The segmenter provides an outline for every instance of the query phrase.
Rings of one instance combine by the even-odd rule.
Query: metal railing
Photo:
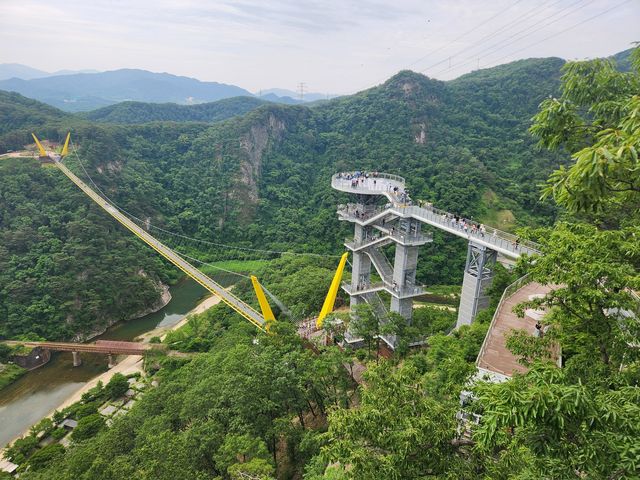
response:
[[[405,178],[398,175],[385,173],[381,172],[367,172],[369,175],[368,179],[379,179],[390,180],[399,184],[403,186],[405,185]],[[347,177],[350,176],[354,179],[355,172],[340,172],[332,175],[332,180],[347,180]],[[347,181],[351,181],[350,177]],[[341,176],[341,178],[338,177]]]
[[[383,290],[398,298],[404,298],[423,295],[429,292],[424,288],[426,287],[414,285],[406,285],[401,287],[395,286],[393,284],[386,281],[381,281],[379,282],[369,283],[356,287],[356,289],[352,288],[351,284],[344,282],[342,284],[342,288],[350,295],[361,295],[371,292]]]
[[[407,234],[396,231],[367,238],[357,241],[351,237],[346,237],[344,241],[345,246],[346,246],[352,250],[357,250],[388,241],[395,241],[402,244],[421,244],[431,242],[434,237],[430,234],[421,233],[419,234]]]
[[[348,178],[349,173],[343,173],[341,178],[337,176],[341,174],[333,174],[331,181],[332,188],[357,193],[374,193],[389,194],[395,186],[399,189],[404,190],[405,186],[405,178],[393,174],[378,173],[375,177],[370,173],[368,178],[361,176]],[[357,182],[352,182],[357,179]]]
[[[476,365],[477,367],[481,358],[485,352],[488,339],[490,335],[489,334],[497,321],[497,320],[505,301],[521,288],[530,282],[529,273],[518,279],[510,285],[506,287],[499,301],[484,339],[476,360]]]
[[[345,220],[368,221],[386,211],[393,214],[404,217],[410,216],[419,220],[424,219],[425,223],[430,223],[458,236],[465,237],[470,240],[477,240],[489,246],[493,246],[505,252],[521,254],[540,254],[540,247],[537,243],[522,239],[515,235],[486,225],[482,230],[478,222],[458,217],[460,221],[455,221],[455,215],[434,207],[430,203],[426,206],[417,206],[401,202],[399,196],[393,194],[391,181],[396,183],[404,190],[405,179],[396,175],[381,173],[374,179],[383,181],[374,183],[371,176],[362,184],[356,187],[351,187],[351,179],[338,178],[339,173],[332,176],[332,187],[341,190],[355,193],[368,191],[384,195],[391,201],[386,207],[360,212],[356,204],[339,205],[338,212]],[[466,231],[463,222],[467,225]],[[472,225],[476,226],[475,231]]]
[[[409,207],[395,207],[392,209],[404,215],[426,218],[429,222],[435,223],[449,230],[460,231],[459,235],[466,236],[469,240],[476,239],[509,251],[516,251],[531,254],[540,252],[540,246],[534,242],[520,239],[517,235],[502,231],[493,227],[489,227],[485,226],[485,232],[481,232],[478,227],[474,233],[471,223],[468,220],[459,218],[467,223],[467,228],[466,233],[461,221],[455,222],[455,216],[446,211],[431,207],[407,206]],[[472,222],[478,226],[479,222]]]

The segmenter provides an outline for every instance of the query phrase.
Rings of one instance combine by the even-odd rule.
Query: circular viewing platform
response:
[[[365,195],[384,195],[392,200],[394,194],[397,195],[405,192],[405,178],[391,174],[376,172],[371,172],[357,171],[355,172],[342,172],[333,175],[331,181],[332,188],[344,192]]]

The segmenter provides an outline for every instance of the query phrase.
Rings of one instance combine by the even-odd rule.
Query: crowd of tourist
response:
[[[464,218],[459,215],[436,210],[431,202],[418,200],[417,205],[421,208],[429,210],[435,215],[440,215],[443,224],[447,225],[460,230],[469,236],[477,236],[484,239],[487,235],[487,227],[483,224]],[[377,189],[377,180],[379,177],[379,172],[355,171],[356,172],[338,173],[337,179],[350,181],[352,188],[364,187]],[[414,204],[407,190],[388,182],[385,188],[397,199],[393,202],[401,205],[399,206],[411,206]],[[517,238],[511,242],[514,249],[519,249],[521,239]],[[354,213],[357,218],[365,219],[365,214],[356,209]],[[499,232],[494,228],[491,237],[495,242]],[[392,204],[387,204],[386,208],[390,208]]]

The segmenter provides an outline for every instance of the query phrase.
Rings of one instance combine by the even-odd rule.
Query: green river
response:
[[[63,352],[54,354],[47,365],[29,372],[11,385],[0,391],[0,448],[36,423],[59,405],[86,382],[107,370],[107,358],[103,355],[82,354],[82,365],[76,368],[72,367],[72,357],[70,353]],[[157,327],[175,325],[208,294],[201,286],[191,279],[186,279],[171,287],[172,300],[159,311],[138,319],[116,324],[96,339],[130,340]],[[218,282],[226,286],[232,283],[233,277],[226,274],[213,277]]]

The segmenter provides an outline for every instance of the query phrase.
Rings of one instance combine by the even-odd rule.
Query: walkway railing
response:
[[[510,285],[506,287],[499,301],[481,347],[476,360],[476,367],[485,352],[490,332],[495,325],[505,301],[521,288],[530,282],[529,273],[518,279]]]
[[[424,287],[413,285],[406,285],[402,287],[395,286],[385,281],[370,283],[358,287],[354,290],[350,284],[346,282],[342,282],[342,288],[350,295],[361,295],[370,292],[374,292],[382,290],[386,291],[395,297],[400,298],[405,298],[423,295],[429,292]]]
[[[445,211],[432,207],[426,207],[411,206],[395,208],[394,210],[401,211],[419,220],[423,218],[448,230],[458,230],[457,235],[466,236],[469,240],[476,239],[505,250],[510,250],[521,253],[534,254],[540,252],[540,246],[536,243],[521,239],[516,235],[496,229],[492,227],[486,227],[484,233],[477,229],[474,233],[471,225],[467,221],[467,231],[465,232],[461,221],[455,222],[455,216]]]
[[[346,237],[344,243],[350,250],[357,250],[395,239],[398,243],[411,245],[416,244],[422,244],[430,242],[433,240],[433,236],[429,233],[413,234],[406,234],[396,231],[396,232],[384,234],[374,237],[365,238],[360,241],[356,241],[351,237]]]
[[[479,227],[477,222],[473,222],[476,226],[475,232],[468,220],[466,232],[460,217],[457,222],[454,215],[445,211],[432,207],[406,206],[392,205],[382,208],[361,212],[352,204],[338,206],[338,213],[344,220],[359,222],[363,224],[371,224],[387,214],[406,218],[410,217],[455,235],[477,243],[485,245],[511,257],[518,257],[523,254],[540,254],[540,246],[534,242],[521,239],[516,235],[491,227],[486,226],[483,233]]]

